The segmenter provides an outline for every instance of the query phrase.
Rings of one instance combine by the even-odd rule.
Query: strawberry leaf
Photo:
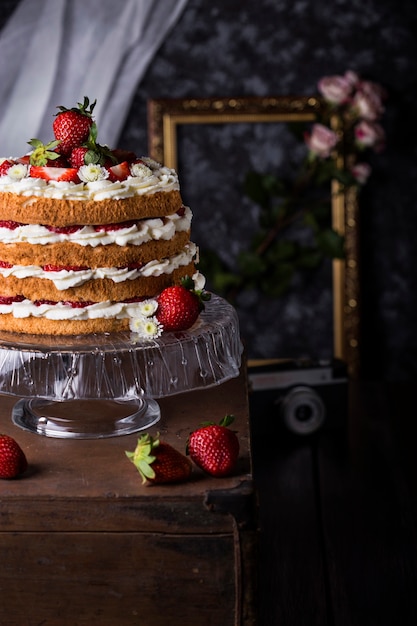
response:
[[[235,416],[231,414],[227,414],[219,423],[220,426],[228,427],[234,422],[235,418]]]

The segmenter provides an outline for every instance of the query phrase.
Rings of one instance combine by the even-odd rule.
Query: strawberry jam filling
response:
[[[0,220],[0,227],[4,228],[8,228],[10,230],[14,230],[23,224],[10,220]]]
[[[13,296],[0,296],[0,305],[7,305],[11,304],[15,302],[21,302],[25,300],[25,297],[22,295],[17,295]]]
[[[43,271],[48,272],[55,272],[66,271],[71,272],[84,271],[88,271],[90,268],[87,266],[63,265],[46,264],[41,266]],[[126,269],[130,271],[135,270],[141,269],[145,264],[142,262],[132,262],[123,266],[119,266],[115,269],[124,270]],[[3,260],[0,260],[0,268],[9,269],[13,268],[13,264]]]
[[[93,225],[92,228],[97,232],[108,232],[131,228],[136,225],[140,225],[140,221],[134,220],[130,220],[124,222],[100,225]],[[51,232],[58,234],[69,235],[81,230],[86,226],[80,225],[59,226],[47,225],[41,225]],[[29,225],[11,220],[0,220],[0,228],[6,228],[10,230],[14,230],[20,227]],[[185,214],[185,206],[182,206],[175,214],[182,218]],[[166,222],[166,218],[160,218],[164,223]]]
[[[72,265],[61,266],[49,264],[42,266],[42,269],[47,272],[71,271],[84,271],[89,269],[88,266],[70,266]]]
[[[35,306],[39,306],[46,305],[54,306],[60,304],[74,308],[85,308],[92,305],[97,303],[90,301],[60,301],[60,302],[44,299],[40,299],[34,301]]]

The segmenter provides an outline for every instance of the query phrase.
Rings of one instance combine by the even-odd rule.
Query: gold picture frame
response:
[[[178,171],[178,156],[177,133],[179,126],[194,124],[281,123],[313,122],[317,120],[323,104],[320,98],[309,96],[295,97],[291,96],[263,97],[166,99],[153,99],[148,101],[148,127],[149,153],[152,158]],[[359,280],[358,209],[357,194],[353,186],[343,190],[335,179],[332,183],[332,227],[345,237],[345,258],[333,260],[333,338],[334,356],[342,360],[347,364],[349,375],[354,378],[359,376],[360,368],[360,350]],[[344,132],[341,120],[334,116],[332,123],[333,127],[339,134]],[[336,154],[340,161],[347,157],[343,154]]]

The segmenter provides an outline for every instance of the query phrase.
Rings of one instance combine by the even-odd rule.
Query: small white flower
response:
[[[160,337],[163,331],[163,327],[155,317],[143,317],[139,316],[141,317],[133,318],[130,322],[130,330],[138,334],[142,338],[147,339]]]
[[[107,169],[97,164],[90,164],[81,166],[78,171],[78,176],[82,181],[87,183],[92,182],[103,180],[108,178],[109,174]]]
[[[206,280],[205,276],[201,273],[198,271],[193,274],[192,278],[194,282],[195,289],[198,290],[203,290],[205,286]]]
[[[158,305],[157,301],[153,299],[147,299],[138,304],[139,314],[146,318],[153,316],[157,309]]]
[[[153,159],[147,156],[140,157],[140,159],[152,170],[157,170],[161,168],[161,164],[159,163]]]
[[[28,176],[28,168],[26,165],[22,164],[14,164],[8,169],[7,173],[8,177],[14,181],[18,181]]]
[[[144,179],[148,178],[148,177],[152,176],[152,171],[148,166],[143,163],[133,163],[130,167],[130,171],[132,176],[137,178]]]

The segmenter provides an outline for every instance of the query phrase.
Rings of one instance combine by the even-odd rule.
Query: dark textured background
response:
[[[390,95],[383,124],[387,133],[387,150],[374,159],[372,177],[361,198],[361,234],[363,323],[362,354],[364,376],[391,379],[413,379],[417,368],[417,313],[415,248],[417,183],[416,176],[416,59],[417,3],[413,0],[333,0],[259,0],[255,2],[190,0],[182,16],[153,61],[137,91],[119,145],[147,154],[147,131],[146,102],[150,98],[295,94],[315,94],[317,81],[323,75],[343,73],[352,68],[364,77],[383,84]],[[184,195],[194,212],[194,237],[202,247],[215,244],[222,254],[234,256],[245,243],[256,215],[242,194],[241,184],[245,169],[279,167],[283,157],[279,138],[261,124],[249,135],[247,129],[233,129],[228,125],[223,129],[200,129],[196,137],[187,131],[182,143],[186,146],[181,155],[180,172],[184,177]],[[242,332],[252,356],[288,356],[292,353],[326,356],[332,348],[328,322],[331,317],[331,294],[328,289],[308,284],[299,292],[272,303],[248,293],[239,303]],[[0,3],[1,23],[5,21],[17,2],[4,0]],[[327,284],[325,269],[319,285]]]

